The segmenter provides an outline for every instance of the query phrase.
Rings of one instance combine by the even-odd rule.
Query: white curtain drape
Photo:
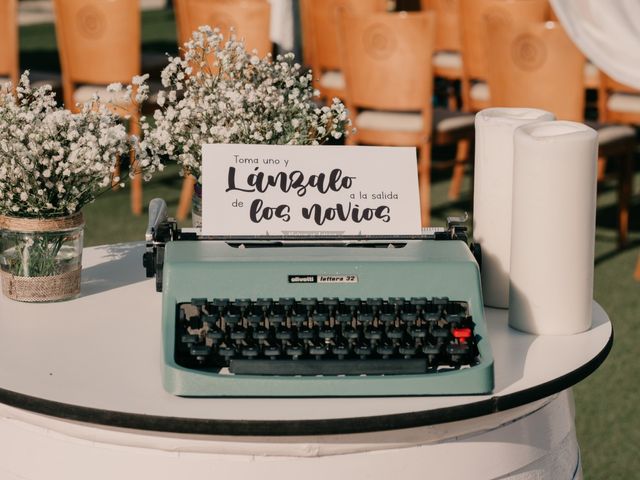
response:
[[[552,7],[571,38],[580,49],[595,65],[617,81],[640,90],[640,0],[551,0]]]
[[[294,31],[293,4],[292,0],[269,0],[271,5],[270,26],[270,33],[271,41],[277,44],[280,50],[284,52],[292,51],[294,48]]]

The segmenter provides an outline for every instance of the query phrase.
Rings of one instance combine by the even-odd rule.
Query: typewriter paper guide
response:
[[[202,234],[228,236],[337,235],[418,235],[421,231],[415,148],[401,147],[246,145],[233,144],[209,144],[203,146],[202,191]]]

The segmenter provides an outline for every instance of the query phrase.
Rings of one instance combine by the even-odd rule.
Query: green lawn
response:
[[[601,187],[598,205],[596,244],[595,297],[610,315],[615,328],[615,341],[612,353],[600,369],[575,388],[578,434],[583,457],[585,478],[591,480],[640,478],[640,456],[635,452],[640,443],[640,421],[634,410],[640,402],[640,381],[634,358],[639,352],[640,335],[636,329],[640,308],[640,283],[634,282],[632,274],[640,249],[640,202],[635,197],[631,215],[631,247],[624,250],[616,249],[615,212],[615,182],[606,182]],[[87,246],[143,239],[146,222],[145,217],[135,217],[130,214],[128,188],[106,194],[85,209]],[[39,25],[21,28],[21,67],[41,70],[59,68],[52,25]],[[175,52],[175,32],[172,15],[166,12],[146,12],[143,16],[143,46],[145,50]],[[442,225],[446,216],[471,210],[469,176],[460,202],[450,202],[446,196],[450,172],[444,171],[434,175],[433,194],[433,224]],[[175,212],[181,184],[176,167],[171,167],[144,186],[145,205],[152,197],[159,196],[167,200],[171,213]],[[549,232],[550,235],[572,235],[572,232]],[[636,173],[636,193],[640,176]]]

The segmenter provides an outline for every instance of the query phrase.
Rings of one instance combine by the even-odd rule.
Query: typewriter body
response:
[[[243,397],[378,396],[479,394],[493,391],[493,362],[484,317],[478,265],[460,225],[450,224],[449,228],[414,237],[358,238],[215,238],[176,228],[175,222],[166,218],[166,207],[159,206],[151,211],[144,262],[149,277],[155,274],[157,290],[162,291],[162,328],[165,390],[179,396]]]

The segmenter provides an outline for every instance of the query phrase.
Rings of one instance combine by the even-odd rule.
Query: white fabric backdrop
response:
[[[294,48],[294,31],[293,4],[291,0],[269,0],[271,5],[270,33],[271,41],[277,44],[283,52],[292,51]]]
[[[640,0],[551,0],[552,7],[571,38],[585,55],[598,67],[615,80],[640,90]]]

